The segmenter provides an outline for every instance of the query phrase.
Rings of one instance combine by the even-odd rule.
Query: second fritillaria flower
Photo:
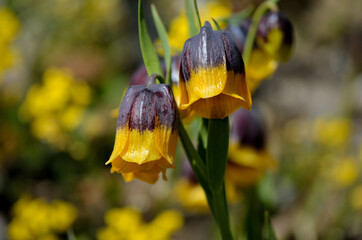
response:
[[[293,26],[289,19],[281,12],[277,11],[270,11],[263,16],[259,24],[258,29],[256,41],[259,47],[260,48],[271,57],[277,60],[284,62],[288,61],[291,56],[293,44]]]
[[[213,31],[209,22],[205,22],[205,24],[201,29],[199,34],[187,40],[183,48],[180,70],[180,87],[181,91],[180,110],[193,111],[205,118],[215,118],[222,119],[241,107],[249,110],[251,106],[251,96],[245,80],[245,75],[244,64],[239,50],[229,33],[222,31]]]
[[[119,112],[117,124],[117,130],[114,148],[111,156],[107,163],[112,163],[112,172],[117,172],[121,173],[126,181],[130,181],[136,178],[149,183],[155,183],[158,179],[159,172],[162,172],[163,179],[166,180],[165,172],[167,168],[174,168],[174,157],[176,149],[178,134],[179,119],[176,104],[170,87],[165,84],[152,84],[148,86],[131,86],[127,91],[123,99]]]

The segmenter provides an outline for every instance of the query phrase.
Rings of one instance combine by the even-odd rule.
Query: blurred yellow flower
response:
[[[207,201],[206,196],[201,186],[198,182],[193,182],[185,178],[182,178],[178,183],[175,189],[177,198],[180,203],[182,206],[190,211],[196,212],[205,213],[209,212],[209,209]]]
[[[46,202],[42,199],[33,199],[28,196],[23,196],[13,205],[13,218],[8,227],[9,240],[15,240],[40,239],[49,240],[58,239],[55,233],[62,233],[69,229],[74,222],[77,214],[74,206],[69,203],[60,200],[56,200],[50,203]]]
[[[178,211],[172,210],[167,210],[156,216],[154,220],[149,223],[145,223],[140,212],[131,207],[117,208],[111,209],[106,213],[105,218],[106,227],[97,231],[97,240],[165,240],[169,239],[173,233],[182,227],[183,223],[183,217]]]
[[[352,185],[356,180],[358,176],[358,167],[356,162],[354,158],[352,157],[346,157],[342,159],[339,159],[336,163],[332,168],[330,172],[330,176],[339,187],[348,187]]]
[[[19,30],[19,26],[20,26],[18,18],[15,15],[10,9],[1,6],[0,11],[0,45],[2,45],[11,41],[12,41],[17,34]]]
[[[182,207],[189,211],[199,213],[209,213],[210,210],[207,201],[205,193],[203,189],[199,183],[186,178],[181,178],[175,188],[175,192],[177,197],[178,202],[182,205]],[[241,198],[235,187],[229,181],[225,182],[226,194],[228,202],[232,204],[237,202]]]
[[[34,136],[39,139],[47,142],[59,149],[66,150],[70,133],[78,127],[82,121],[85,111],[91,100],[91,89],[86,83],[75,79],[70,72],[64,69],[50,68],[45,71],[42,84],[34,84],[29,90],[25,100],[20,109],[21,116],[26,120],[31,122],[31,131]]]
[[[258,49],[254,49],[251,53],[250,59],[248,65],[247,65],[245,70],[246,72],[246,76],[247,84],[251,92],[254,92],[258,86],[259,86],[262,81],[270,77],[276,70],[278,66],[278,61],[272,58],[266,54],[261,50]]]
[[[258,150],[251,147],[245,146],[240,146],[239,144],[231,143],[229,149],[229,159],[226,172],[226,180],[236,186],[243,187],[252,185],[256,183],[264,174],[267,169],[271,169],[276,168],[277,164],[270,154],[265,150]]]
[[[186,17],[185,11],[182,11],[179,16],[178,16],[171,21],[168,34],[169,41],[172,49],[176,50],[176,53],[182,51],[184,44],[187,39],[191,37],[190,35],[187,18]],[[213,22],[211,18],[217,19],[228,16],[231,12],[230,8],[223,2],[219,1],[211,1],[203,5],[199,5],[199,9],[201,21],[203,23],[207,21]],[[221,27],[224,27],[221,23]]]
[[[315,141],[325,145],[331,147],[343,146],[348,143],[351,132],[351,123],[349,119],[343,118],[334,118],[330,119],[326,118],[320,118],[315,121],[313,129],[313,136]]]
[[[69,203],[60,200],[56,200],[50,204],[50,210],[51,212],[48,221],[50,226],[54,231],[59,232],[63,232],[71,227],[71,226],[76,219],[77,215],[77,212],[74,206]]]
[[[360,184],[353,188],[353,189],[350,196],[350,201],[351,205],[355,210],[362,211],[362,200],[361,202],[362,196],[362,184]]]
[[[9,9],[5,7],[1,7],[0,10],[0,67],[0,80],[1,82],[2,75],[5,71],[13,65],[16,59],[16,54],[11,45],[14,39],[18,33],[20,24],[18,19],[13,12]]]

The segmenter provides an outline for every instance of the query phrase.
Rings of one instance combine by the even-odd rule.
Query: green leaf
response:
[[[233,238],[230,229],[229,213],[227,203],[225,188],[224,183],[222,185],[221,191],[217,192],[213,192],[213,196],[211,200],[212,202],[213,208],[213,213],[215,217],[215,219],[219,227],[220,233],[223,240],[232,240]]]
[[[197,34],[196,24],[195,19],[194,13],[193,4],[194,3],[190,2],[194,0],[185,0],[186,16],[187,17],[189,30],[190,36],[193,36]]]
[[[264,214],[264,240],[277,240],[277,239],[274,232],[269,215],[270,214],[266,211]]]
[[[246,239],[263,239],[263,212],[262,205],[259,198],[258,197],[256,190],[253,186],[245,192],[245,205],[247,210],[246,215],[245,224],[244,228],[246,232]]]
[[[163,76],[163,72],[155,49],[151,39],[148,33],[146,22],[144,18],[142,7],[142,0],[139,0],[138,9],[138,22],[139,38],[142,55],[145,66],[147,70],[148,75],[150,76],[154,73],[156,73],[162,76]]]
[[[210,188],[215,192],[220,192],[222,188],[224,182],[224,178],[228,157],[229,135],[229,121],[227,117],[223,119],[210,119],[209,122],[208,135],[206,155],[207,156],[206,165],[210,183]]]
[[[170,45],[169,43],[166,29],[161,19],[155,6],[152,3],[151,7],[153,18],[156,28],[157,32],[162,44],[162,46],[164,53],[164,58],[166,66],[167,71],[166,76],[166,81],[170,86],[172,85],[171,74],[171,50]]]

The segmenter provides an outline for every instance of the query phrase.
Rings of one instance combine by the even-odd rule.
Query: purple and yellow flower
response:
[[[228,32],[222,31],[213,31],[209,22],[205,22],[205,24],[201,29],[199,34],[187,40],[183,48],[180,70],[180,87],[181,91],[180,108],[182,110],[188,111],[189,113],[193,111],[205,118],[215,118],[222,119],[241,107],[249,110],[251,106],[251,96],[245,80],[245,73],[243,60],[237,46]]]
[[[255,40],[253,44],[251,53],[250,54],[250,58],[246,67],[246,77],[248,86],[251,92],[255,91],[262,81],[268,78],[276,71],[279,61],[286,62],[290,57],[292,52],[293,42],[293,28],[291,23],[282,12],[267,12],[262,18],[258,26]],[[244,20],[238,25],[229,26],[226,30],[230,32],[238,47],[241,53],[243,53],[248,33],[251,23],[251,19],[249,18]]]
[[[127,90],[120,107],[117,125],[117,130],[113,152],[106,164],[112,163],[112,172],[117,172],[121,173],[126,181],[130,181],[136,178],[149,183],[155,183],[158,179],[159,172],[162,172],[163,179],[166,180],[166,168],[175,168],[174,163],[174,158],[178,137],[179,118],[175,100],[170,87],[165,84],[152,84],[147,86],[142,85],[132,86]]]
[[[256,42],[254,42],[250,56],[248,64],[246,67],[246,74],[247,84],[251,92],[254,92],[261,82],[269,77],[274,73],[278,66],[278,61],[271,57],[262,50],[258,48]],[[228,27],[227,30],[231,34],[242,55],[251,23],[251,19],[246,19],[238,25],[233,25]]]
[[[259,48],[261,49],[271,57],[279,61],[283,62],[288,61],[291,55],[294,37],[293,36],[293,27],[290,21],[282,12],[276,11],[270,11],[263,16],[258,26],[258,30],[256,40]]]
[[[243,109],[240,109],[232,115],[232,119],[233,121],[230,139],[229,154],[229,161],[228,161],[226,177],[227,181],[238,187],[243,187],[251,185],[257,182],[267,169],[273,168],[277,165],[266,148],[266,126],[259,111],[251,110],[253,111],[247,111]]]

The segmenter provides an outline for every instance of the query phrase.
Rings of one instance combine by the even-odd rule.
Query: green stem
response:
[[[248,32],[246,41],[245,46],[243,52],[243,56],[244,64],[247,66],[249,62],[253,46],[257,31],[259,23],[265,12],[270,9],[272,10],[276,10],[277,8],[276,1],[274,0],[271,0],[264,2],[258,6],[252,18],[252,22],[250,28]]]

